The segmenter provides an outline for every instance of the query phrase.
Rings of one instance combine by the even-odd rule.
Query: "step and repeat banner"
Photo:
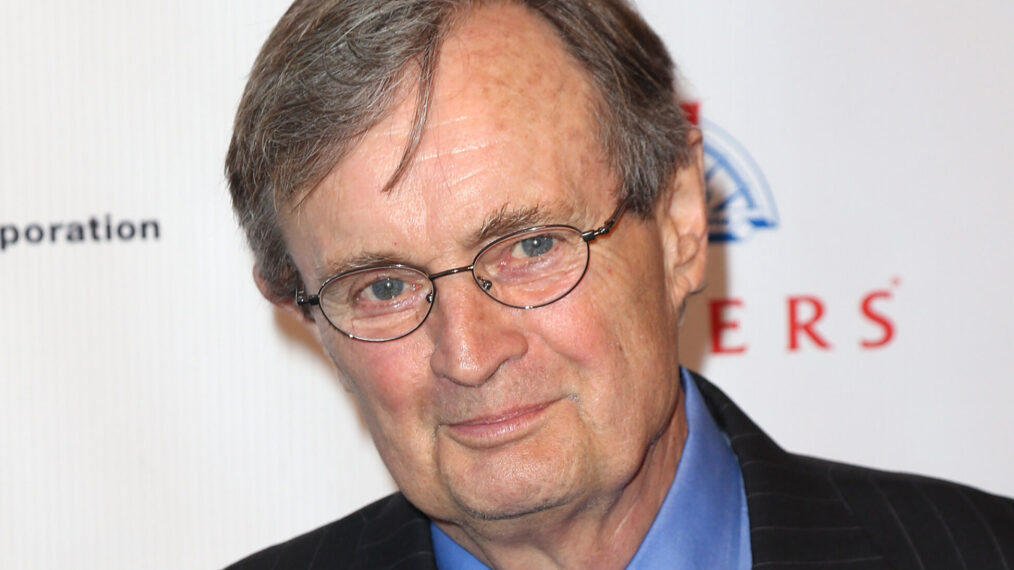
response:
[[[393,485],[329,364],[298,325],[259,297],[251,278],[251,258],[231,213],[221,170],[235,108],[254,57],[287,0],[41,2],[9,4],[0,25],[0,529],[0,568],[217,568],[251,551],[325,523],[393,490]],[[719,384],[772,436],[790,450],[872,466],[957,479],[992,492],[1014,496],[1014,300],[1014,262],[1009,237],[1014,209],[1014,3],[900,0],[850,2],[641,0],[640,9],[663,36],[679,63],[689,111],[704,132],[711,245],[707,288],[692,299],[681,336],[681,359]]]

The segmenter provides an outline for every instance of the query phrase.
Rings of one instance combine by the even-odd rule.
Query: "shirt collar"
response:
[[[631,570],[670,568],[678,570],[723,568],[734,569],[749,569],[752,561],[750,550],[749,525],[742,474],[730,444],[711,416],[696,385],[685,369],[681,369],[681,382],[684,388],[687,423],[689,431],[673,483],[647,535],[627,568]]]
[[[636,570],[667,568],[678,570],[720,568],[748,570],[752,562],[746,501],[741,471],[727,438],[714,422],[694,382],[687,371],[681,368],[681,376],[689,434],[686,440],[674,480],[651,527],[627,569]],[[488,568],[431,522],[430,527],[437,567],[441,570],[483,570]]]

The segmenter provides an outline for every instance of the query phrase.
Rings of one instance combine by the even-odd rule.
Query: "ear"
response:
[[[673,306],[680,310],[687,296],[702,289],[704,280],[707,254],[707,225],[702,142],[700,129],[693,128],[688,135],[687,142],[691,152],[691,161],[676,172],[657,204],[655,217],[662,234],[666,275]]]
[[[261,294],[269,301],[284,312],[290,318],[301,325],[309,332],[319,345],[321,341],[320,332],[315,321],[312,316],[304,312],[302,308],[296,305],[294,295],[282,297],[278,296],[272,289],[260,270],[259,266],[255,265],[253,269],[253,278]]]

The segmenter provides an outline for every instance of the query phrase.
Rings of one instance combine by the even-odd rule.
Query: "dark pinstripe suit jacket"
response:
[[[1014,501],[990,495],[960,485],[912,475],[881,472],[785,453],[721,392],[701,377],[695,377],[708,405],[719,426],[729,435],[743,473],[747,496],[754,568],[772,570],[825,569],[829,570],[914,569],[1014,570]],[[400,494],[393,494],[345,518],[244,559],[227,570],[306,569],[436,569],[427,519]]]

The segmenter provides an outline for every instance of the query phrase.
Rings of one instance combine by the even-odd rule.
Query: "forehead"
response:
[[[415,113],[415,93],[408,93],[386,118],[369,130],[363,138],[282,223],[292,255],[306,278],[321,277],[349,257],[392,255],[421,266],[434,260],[419,257],[451,255],[496,212],[540,208],[555,221],[580,223],[588,213],[610,208],[614,185],[604,159],[592,113],[594,95],[584,73],[573,60],[550,25],[524,9],[509,4],[478,8],[463,19],[444,42],[437,68],[427,120],[420,143],[405,174],[389,192],[383,191],[405,151]]]

